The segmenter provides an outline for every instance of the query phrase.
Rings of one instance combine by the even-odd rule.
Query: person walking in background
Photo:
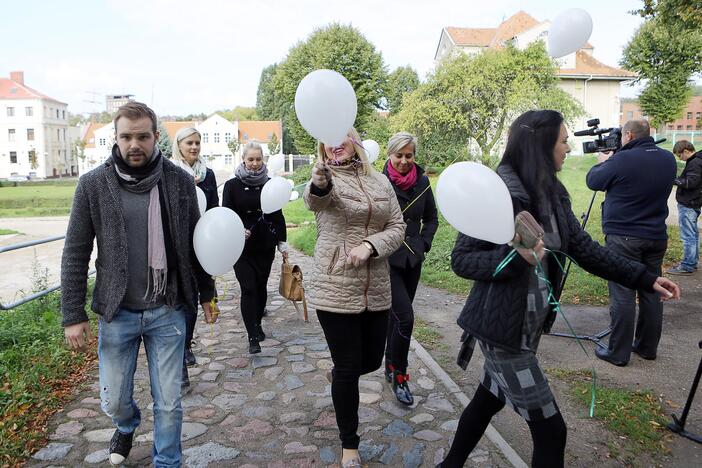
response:
[[[97,242],[96,277],[91,308],[99,317],[98,353],[101,407],[117,427],[109,444],[109,461],[115,465],[123,463],[131,449],[135,431],[141,421],[141,413],[133,397],[134,377],[140,345],[143,340],[147,356],[154,415],[153,463],[155,467],[181,467],[181,431],[182,427],[181,386],[185,341],[186,315],[193,313],[196,305],[192,299],[198,295],[208,323],[215,322],[209,305],[215,291],[212,278],[202,269],[195,256],[192,244],[193,232],[200,215],[192,177],[164,158],[156,144],[159,136],[155,113],[143,103],[129,102],[118,109],[114,119],[116,141],[111,156],[105,163],[81,177],[76,188],[63,252],[61,270],[61,308],[67,343],[74,349],[83,348],[90,336],[90,327],[85,310],[88,266],[95,238]]]
[[[544,234],[532,250],[520,247],[518,234],[514,239],[517,255],[503,268],[497,269],[513,248],[508,244],[500,245],[459,234],[452,253],[452,268],[457,275],[475,281],[457,323],[464,331],[458,361],[465,369],[477,340],[485,359],[483,375],[474,396],[461,415],[449,453],[438,466],[444,468],[462,467],[494,416],[506,405],[512,407],[528,423],[533,443],[532,467],[563,468],[567,428],[536,354],[542,333],[549,331],[556,317],[556,309],[550,297],[560,298],[563,274],[559,266],[565,263],[565,254],[569,255],[586,271],[633,288],[654,292],[664,298],[679,298],[680,291],[677,285],[650,272],[645,266],[599,245],[582,229],[572,210],[568,193],[557,177],[570,150],[567,131],[560,113],[550,110],[526,111],[510,127],[506,148],[497,171],[509,190],[515,214],[526,210],[543,228]],[[546,256],[547,248],[553,255]]]
[[[405,226],[396,196],[388,179],[372,168],[360,143],[360,137],[355,129],[351,129],[343,143],[334,148],[320,143],[318,150],[318,160],[312,171],[312,178],[304,193],[305,204],[315,215],[318,233],[314,256],[315,268],[310,286],[310,302],[315,309],[329,347],[334,366],[330,376],[332,397],[342,445],[342,467],[360,467],[358,426],[359,390],[358,385],[360,376],[376,370],[381,366],[388,325],[388,312],[391,306],[391,293],[388,257],[399,248],[404,237]]]
[[[385,367],[386,379],[392,383],[393,391],[398,401],[406,405],[411,405],[415,402],[409,386],[409,375],[407,371],[409,347],[414,321],[414,312],[412,306],[421,273],[422,263],[427,252],[431,249],[432,241],[438,227],[438,219],[437,210],[429,180],[424,171],[415,161],[417,138],[410,133],[401,132],[394,135],[389,139],[387,150],[389,158],[383,171],[391,182],[400,206],[406,226],[405,238],[400,248],[389,257],[392,298],[392,307],[390,311],[385,356]]]
[[[676,193],[676,200],[678,204],[678,216],[680,231],[680,237],[683,244],[683,259],[678,265],[667,270],[668,274],[683,275],[690,275],[698,269],[700,242],[698,222],[702,205],[702,154],[695,151],[694,147],[687,139],[676,142],[673,148],[673,154],[686,163],[680,176],[675,179],[673,184],[677,186]]]
[[[219,205],[219,199],[217,191],[217,185],[214,172],[206,167],[206,163],[201,154],[201,134],[193,127],[184,127],[177,132],[172,143],[172,161],[193,177],[196,185],[204,192],[206,199],[206,211]],[[187,327],[185,347],[185,366],[192,366],[196,364],[196,359],[192,350],[192,342],[197,316],[197,308],[194,313],[186,315],[186,323]],[[183,386],[188,388],[189,382],[187,368],[184,369]]]
[[[263,152],[260,144],[251,141],[243,149],[242,163],[236,168],[235,177],[226,182],[223,193],[222,206],[232,209],[239,215],[245,228],[246,242],[241,256],[234,266],[235,274],[241,288],[241,310],[248,336],[250,354],[261,353],[260,342],[265,340],[266,336],[261,325],[267,300],[267,285],[275,255],[276,246],[283,256],[287,259],[286,225],[282,210],[264,215],[261,209],[261,190],[269,179],[266,165],[263,161]]]
[[[663,261],[667,247],[667,227],[665,221],[668,215],[668,198],[671,192],[677,169],[674,156],[670,152],[656,146],[650,134],[650,128],[647,120],[630,120],[622,128],[622,147],[614,154],[599,154],[599,163],[592,167],[586,177],[587,186],[592,190],[606,192],[602,210],[602,225],[607,248],[630,259],[645,264],[650,271],[657,276],[661,275]],[[628,365],[632,351],[647,360],[655,360],[662,329],[663,305],[658,296],[651,291],[632,289],[610,280],[609,284],[611,332],[607,349],[597,347],[595,353],[598,358],[617,366]],[[637,301],[639,313],[636,321]]]

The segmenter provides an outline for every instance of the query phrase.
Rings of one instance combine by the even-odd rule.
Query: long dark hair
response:
[[[529,196],[532,214],[543,222],[539,201],[544,198],[552,202],[556,202],[556,197],[563,188],[556,176],[556,169],[554,161],[554,148],[558,140],[561,125],[564,121],[563,117],[559,112],[551,110],[532,110],[522,114],[513,122],[509,130],[507,145],[500,164],[510,166],[517,174]]]

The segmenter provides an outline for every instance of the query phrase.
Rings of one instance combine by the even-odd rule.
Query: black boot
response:
[[[254,338],[249,338],[249,354],[256,354],[261,352],[261,348],[257,337],[252,337]]]
[[[404,374],[399,371],[395,370],[393,373],[393,379],[392,386],[396,397],[399,402],[405,405],[410,406],[414,403],[414,399],[412,394],[408,385],[409,378],[409,374]]]
[[[388,383],[392,383],[393,377],[394,366],[391,364],[386,360],[385,367],[385,378]]]
[[[258,324],[257,327],[256,334],[257,332],[257,337],[259,342],[265,341],[266,337],[266,336],[262,328],[261,324]]]
[[[196,359],[190,347],[189,347],[185,349],[185,351],[184,358],[186,366],[191,367],[197,364]]]

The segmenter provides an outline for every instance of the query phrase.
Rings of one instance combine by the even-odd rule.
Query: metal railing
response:
[[[12,309],[36,299],[43,297],[61,288],[60,282],[45,289],[26,296],[15,302],[7,304],[0,303],[0,311]],[[21,249],[49,243],[65,239],[65,235],[60,235],[36,240],[18,243],[5,246],[0,246],[0,254],[2,253]],[[93,269],[89,271],[88,276],[92,275],[97,271]]]

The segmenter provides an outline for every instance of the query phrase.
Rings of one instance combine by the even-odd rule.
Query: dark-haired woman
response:
[[[497,267],[512,249],[507,245],[497,245],[460,234],[452,253],[452,268],[459,276],[474,280],[474,285],[458,320],[464,331],[459,359],[469,356],[477,339],[485,358],[483,375],[473,398],[462,414],[452,446],[441,467],[462,467],[492,418],[507,404],[526,420],[531,432],[534,448],[531,462],[533,467],[563,467],[567,433],[566,426],[536,355],[541,334],[549,331],[557,313],[549,298],[550,289],[559,298],[562,273],[555,257],[563,264],[565,257],[563,253],[546,254],[547,250],[567,253],[584,269],[600,277],[620,283],[627,287],[659,292],[663,299],[680,298],[680,289],[676,284],[647,270],[644,265],[627,259],[597,244],[581,227],[572,211],[568,193],[556,176],[570,150],[567,131],[560,113],[548,110],[524,112],[511,126],[506,149],[497,171],[509,189],[515,212],[528,211],[544,227],[545,237],[532,249],[516,248],[518,253],[506,267],[495,274]]]

